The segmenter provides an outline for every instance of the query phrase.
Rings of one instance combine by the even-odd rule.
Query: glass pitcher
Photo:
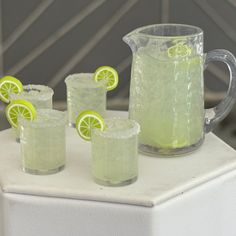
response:
[[[158,24],[139,28],[126,35],[123,39],[130,47],[133,53],[133,58],[131,76],[130,98],[129,109],[129,117],[137,121],[141,127],[141,131],[139,139],[139,148],[141,152],[151,155],[177,155],[191,152],[199,147],[203,142],[204,138],[204,134],[209,132],[214,128],[215,124],[224,118],[232,108],[236,98],[236,59],[230,52],[222,49],[213,50],[205,54],[203,52],[203,32],[200,28],[193,26],[177,24]],[[220,61],[226,63],[230,72],[230,82],[226,97],[216,107],[204,110],[204,93],[203,72],[210,61]]]

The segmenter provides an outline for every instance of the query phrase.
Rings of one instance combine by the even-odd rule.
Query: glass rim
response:
[[[94,73],[75,73],[67,76],[64,81],[66,83],[66,87],[67,86],[75,85],[73,86],[78,87],[85,85],[87,85],[83,87],[90,87],[95,88],[103,86],[106,88],[106,86],[107,82],[105,80],[95,81],[94,82],[93,77]],[[89,77],[87,78],[90,79],[90,83],[92,80],[94,83],[85,84],[84,81],[85,77]],[[82,80],[80,79],[81,77],[82,79]]]
[[[28,85],[24,85],[23,88],[23,89],[27,89],[31,90],[29,89],[35,90],[39,90],[39,92],[42,92],[50,94],[54,94],[54,92],[52,88],[46,85],[36,84],[26,84]]]
[[[37,112],[35,120],[32,121],[24,119],[19,117],[19,120],[18,120],[20,128],[22,125],[25,129],[25,127],[30,128],[36,128],[34,129],[41,128],[46,128],[62,126],[62,125],[66,126],[67,120],[67,114],[65,111],[61,111],[53,109],[37,109]]]
[[[42,100],[44,101],[50,99],[54,94],[54,93],[53,89],[48,86],[44,85],[28,84],[23,86],[23,90],[22,92],[18,94],[12,93],[10,95],[10,100],[14,100],[20,98],[28,100]],[[29,94],[24,90],[34,90],[40,92],[37,94]]]
[[[95,128],[92,129],[92,133],[96,133],[95,134],[103,137],[106,138],[121,139],[130,138],[130,137],[138,135],[140,132],[140,125],[134,120],[127,118],[115,117],[111,117],[113,118],[106,118],[104,119],[105,125],[107,125],[108,127],[103,130],[103,131],[99,129]],[[109,130],[109,121],[111,123],[118,120],[118,121],[122,121],[125,123],[129,122],[130,126],[129,128],[125,128],[122,130],[115,131],[110,128]],[[117,135],[118,134],[120,135]]]
[[[127,35],[137,34],[136,35],[150,38],[159,39],[169,39],[184,38],[188,38],[195,37],[203,35],[203,30],[199,27],[193,25],[183,24],[168,23],[165,23],[161,24],[154,24],[140,27],[134,30]],[[183,27],[196,30],[196,33],[179,35],[172,36],[164,35],[154,35],[146,33],[143,33],[142,31],[153,28],[158,27],[172,27],[170,26],[177,27]]]

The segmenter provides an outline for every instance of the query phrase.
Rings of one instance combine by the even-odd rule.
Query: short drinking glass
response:
[[[93,73],[80,73],[74,74],[68,76],[65,81],[67,88],[67,100],[68,116],[69,126],[75,126],[75,121],[77,117],[82,111],[87,110],[94,110],[103,116],[105,116],[106,108],[106,83],[103,81],[95,82],[93,79]]]
[[[66,117],[65,112],[55,110],[51,109],[38,109],[37,112],[37,117],[34,121],[30,121],[23,119],[19,119],[20,134],[21,142],[21,150],[22,166],[24,171],[28,173],[41,175],[46,174],[50,174],[55,173],[63,169],[65,164],[65,137]]]
[[[103,131],[96,129],[92,129],[92,174],[95,181],[99,184],[109,186],[120,186],[129,184],[133,182],[137,179],[138,173],[138,154],[137,149],[138,141],[139,125],[135,121],[127,119],[115,118],[105,119],[106,129]]]

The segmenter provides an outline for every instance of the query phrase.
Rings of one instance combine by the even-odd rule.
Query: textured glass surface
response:
[[[133,52],[133,61],[132,65],[129,112],[130,118],[135,120],[141,125],[141,131],[139,139],[141,150],[148,153],[174,154],[183,153],[190,147],[200,144],[204,136],[204,117],[205,119],[203,92],[203,68],[204,64],[203,47],[203,33],[201,29],[185,25],[165,24],[160,25],[153,25],[137,29],[124,37],[124,41],[128,43]]]
[[[141,126],[140,143],[162,149],[169,149],[180,148],[192,145],[196,143],[203,137],[204,117],[203,90],[203,66],[201,56],[197,56],[189,58],[174,60],[171,58],[161,58],[160,52],[156,58],[154,55],[155,49],[147,47],[140,49],[134,54],[133,62],[132,78],[130,96],[130,105],[129,110],[131,119],[135,119]]]
[[[130,120],[124,119],[119,119],[115,118],[113,119],[106,119],[105,122],[107,126],[105,131],[102,131],[95,129],[92,132],[92,173],[94,178],[97,182],[101,184],[115,186],[124,185],[133,182],[137,178],[138,172],[138,158],[137,149],[138,141],[139,125],[135,122]]]
[[[74,125],[77,117],[82,111],[87,110],[94,110],[103,116],[105,116],[106,106],[106,87],[104,81],[98,82],[93,81],[93,74],[87,73],[81,73],[79,74],[74,74],[67,77],[65,81],[67,88],[67,101],[68,119],[70,125]]]
[[[236,59],[233,54],[226,50],[222,49],[216,49],[203,55],[203,31],[199,28],[194,26],[178,24],[156,24],[139,28],[124,36],[123,40],[129,45],[133,53],[132,74],[130,93],[129,116],[133,119],[138,121],[141,126],[140,144],[139,146],[141,151],[151,155],[163,154],[170,155],[175,155],[187,153],[196,149],[203,141],[205,132],[207,133],[213,130],[216,124],[227,116],[236,101]],[[227,95],[216,107],[204,110],[203,102],[203,71],[211,61],[219,61],[225,63],[229,69],[230,79]]]
[[[20,137],[22,165],[24,170],[31,173],[38,174],[44,174],[56,172],[65,165],[65,129],[66,121],[65,112],[58,111],[50,109],[39,109],[37,113],[37,118],[33,121],[29,121],[20,119],[20,127],[21,133]]]

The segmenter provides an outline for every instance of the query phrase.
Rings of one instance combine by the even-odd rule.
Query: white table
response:
[[[0,228],[1,236],[131,236],[236,236],[236,152],[213,134],[208,134],[202,147],[197,151],[189,156],[169,158],[157,158],[140,155],[140,165],[138,181],[131,185],[123,187],[103,187],[94,183],[90,174],[90,143],[81,140],[74,129],[68,127],[67,134],[67,164],[65,170],[54,175],[42,176],[29,175],[21,171],[20,162],[20,146],[14,141],[10,129],[0,132]],[[111,112],[110,115],[117,116],[128,116],[123,112]]]

